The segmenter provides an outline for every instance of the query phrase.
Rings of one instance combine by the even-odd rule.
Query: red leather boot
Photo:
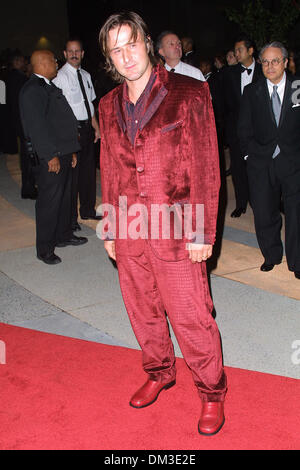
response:
[[[202,402],[202,410],[200,418],[198,424],[198,430],[201,435],[205,435],[210,436],[215,434],[219,432],[223,425],[225,421],[224,410],[224,402]]]
[[[155,402],[159,395],[162,390],[166,390],[170,388],[175,384],[175,380],[168,383],[164,382],[160,382],[154,381],[149,379],[133,396],[130,401],[130,406],[137,408],[143,408],[150,405]]]

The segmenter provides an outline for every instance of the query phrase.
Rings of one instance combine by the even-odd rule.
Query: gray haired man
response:
[[[238,132],[243,155],[246,160],[250,194],[250,201],[254,215],[256,233],[259,245],[265,261],[261,266],[261,271],[266,272],[271,271],[275,265],[282,263],[283,247],[281,237],[282,218],[280,210],[280,202],[282,197],[285,216],[285,247],[288,269],[294,273],[296,279],[300,279],[300,117],[300,93],[298,89],[300,83],[299,78],[287,74],[288,53],[283,45],[278,42],[273,42],[264,46],[261,51],[260,56],[264,77],[259,81],[246,87],[242,100]]]

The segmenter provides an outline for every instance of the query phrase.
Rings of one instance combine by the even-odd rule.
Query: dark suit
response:
[[[223,109],[225,124],[225,134],[226,142],[229,146],[231,159],[231,170],[233,183],[235,192],[236,204],[236,208],[246,207],[249,199],[246,167],[241,155],[241,151],[238,138],[237,131],[238,118],[240,109],[242,95],[241,90],[241,76],[242,68],[241,64],[237,64],[224,69],[222,87],[223,85]],[[262,77],[261,65],[256,63],[255,66],[252,79],[252,83],[255,83],[258,79]]]
[[[199,58],[195,51],[190,51],[189,53],[183,54],[181,59],[182,61],[183,62],[193,66],[199,68]]]
[[[77,121],[68,103],[60,90],[54,84],[49,85],[42,79],[33,74],[29,81],[25,84],[20,93],[20,110],[25,136],[30,138],[34,149],[38,155],[40,163],[35,169],[38,188],[38,197],[36,203],[37,255],[43,256],[52,254],[56,243],[66,241],[72,236],[71,225],[71,167],[72,153],[79,151],[80,147],[78,140]],[[48,171],[48,162],[56,156],[60,158],[61,171],[57,174]]]
[[[24,136],[20,117],[19,106],[19,95],[22,88],[27,81],[27,77],[21,70],[13,69],[10,73],[7,80],[6,88],[7,108],[8,106],[10,125],[11,129],[15,136],[15,140],[18,136],[20,143],[20,159],[22,178],[22,182],[21,193],[22,197],[25,197],[34,195],[36,191],[35,187],[35,183],[31,167],[28,157],[25,151]]]
[[[300,106],[296,106],[292,99],[293,91],[292,82],[298,78],[286,76],[286,83],[278,128],[275,120],[266,79],[262,79],[258,82],[247,87],[243,95],[239,128],[239,135],[243,154],[248,155],[247,162],[247,170],[249,179],[250,199],[254,214],[256,231],[258,242],[267,264],[277,264],[281,262],[283,251],[280,232],[282,224],[282,220],[280,212],[280,198],[283,198],[285,214],[285,244],[288,267],[292,271],[300,271],[300,134],[299,130],[300,122]],[[277,145],[280,149],[280,153],[273,160],[272,156]]]
[[[206,80],[209,86],[211,95],[215,118],[217,130],[218,132],[218,136],[222,142],[222,148],[224,143],[224,120],[222,102],[223,99],[222,95],[223,89],[223,85],[224,67],[218,71],[212,72]]]

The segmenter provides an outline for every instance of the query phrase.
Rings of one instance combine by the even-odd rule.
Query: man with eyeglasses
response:
[[[300,83],[299,78],[287,75],[288,52],[280,42],[273,42],[264,46],[261,51],[260,56],[264,77],[258,82],[247,87],[243,96],[238,130],[243,154],[247,161],[247,167],[250,195],[250,201],[254,214],[256,233],[259,245],[265,260],[260,269],[264,272],[271,271],[275,265],[282,263],[283,247],[281,237],[282,217],[280,211],[280,202],[282,197],[284,207],[285,219],[285,247],[288,269],[294,273],[296,279],[300,279],[300,134],[299,130],[300,122],[300,94],[298,90]]]

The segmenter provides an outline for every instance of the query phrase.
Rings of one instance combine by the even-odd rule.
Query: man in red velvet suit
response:
[[[117,212],[119,224],[117,231],[112,230],[106,211],[102,226],[105,247],[110,257],[116,260],[123,299],[134,331],[143,353],[143,367],[148,376],[146,383],[131,397],[130,405],[135,408],[143,408],[153,403],[162,390],[166,390],[175,384],[176,372],[174,351],[168,328],[167,314],[202,401],[202,410],[198,425],[199,434],[211,435],[217,433],[224,423],[224,401],[227,389],[221,351],[219,331],[211,314],[213,307],[209,292],[205,262],[211,255],[215,237],[219,187],[218,148],[210,94],[207,84],[184,76],[168,72],[155,62],[151,40],[144,22],[134,11],[110,16],[100,31],[100,44],[107,63],[107,69],[121,84],[100,100],[99,111],[101,138],[101,178],[103,211],[111,207]],[[162,220],[171,207],[174,218],[186,207],[190,208],[191,224],[181,225],[191,227],[179,238],[175,221],[168,237]],[[204,209],[204,228],[196,220],[199,206]],[[155,210],[159,206],[162,210],[161,219],[156,218]],[[139,224],[134,225],[137,212]]]

